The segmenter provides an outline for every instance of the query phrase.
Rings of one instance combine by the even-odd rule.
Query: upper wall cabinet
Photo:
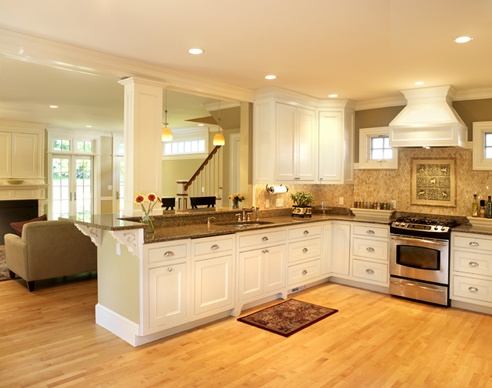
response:
[[[44,140],[43,131],[46,125],[39,123],[16,122],[10,121],[0,121],[0,178],[6,179],[10,178],[39,179],[44,179],[44,157],[43,153],[44,147]]]
[[[281,103],[276,103],[276,118],[275,177],[277,181],[282,182],[308,181],[312,182],[315,181],[316,160],[316,151],[315,153],[316,142],[315,111]]]
[[[310,98],[273,88],[261,90],[254,104],[254,158],[254,184],[264,184],[294,182],[335,184],[353,183],[353,136],[355,103],[347,100],[324,101]]]

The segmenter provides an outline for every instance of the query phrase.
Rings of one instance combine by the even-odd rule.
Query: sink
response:
[[[258,226],[272,224],[275,222],[265,221],[238,221],[234,221],[236,222],[218,223],[214,225],[221,226],[227,226],[241,228],[239,227]]]

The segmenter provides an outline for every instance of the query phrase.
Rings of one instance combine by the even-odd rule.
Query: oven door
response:
[[[449,284],[449,241],[445,240],[416,237],[405,235],[391,235],[390,262],[390,275],[443,284]]]

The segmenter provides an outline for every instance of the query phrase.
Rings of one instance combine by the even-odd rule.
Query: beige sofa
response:
[[[5,234],[6,262],[12,279],[16,274],[27,281],[29,291],[34,291],[34,282],[38,280],[78,274],[97,270],[97,249],[88,236],[83,235],[72,223],[62,221],[41,221],[28,223],[23,226],[22,237],[12,234]]]

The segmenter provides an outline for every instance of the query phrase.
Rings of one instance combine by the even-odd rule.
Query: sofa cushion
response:
[[[19,222],[10,223],[11,226],[16,232],[21,238],[22,236],[22,230],[24,225],[28,223],[39,221],[46,221],[47,219],[47,215],[45,214],[41,216],[33,219],[31,220]]]

